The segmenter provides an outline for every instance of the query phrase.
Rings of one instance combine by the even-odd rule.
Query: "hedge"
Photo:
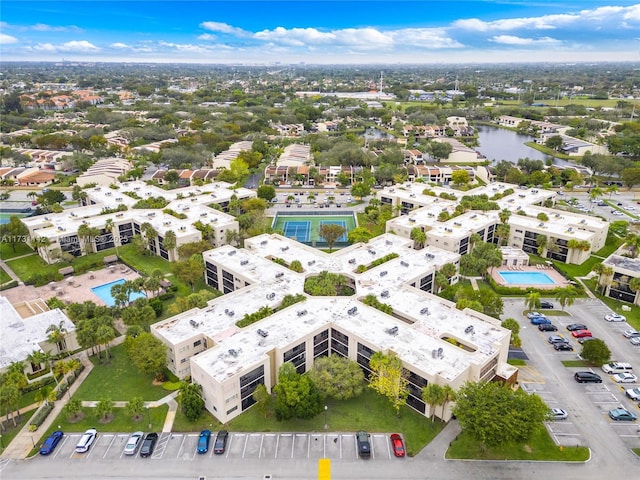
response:
[[[36,430],[44,421],[52,410],[53,410],[54,406],[53,404],[45,404],[38,410],[31,420],[30,425],[34,426],[33,430]]]
[[[18,286],[18,281],[16,280],[11,280],[0,287],[0,291],[6,290]]]

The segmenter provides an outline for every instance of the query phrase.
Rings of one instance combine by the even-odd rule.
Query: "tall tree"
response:
[[[130,416],[135,420],[140,420],[143,414],[145,407],[144,402],[142,397],[134,397],[128,402],[125,408],[126,413]]]
[[[280,368],[278,378],[278,382],[273,389],[276,395],[275,408],[276,418],[280,420],[289,419],[294,417],[304,419],[312,418],[322,411],[323,407],[322,396],[319,390],[308,375],[301,375],[297,373],[293,364],[289,362],[285,362]]]
[[[150,333],[145,332],[127,342],[127,352],[133,363],[141,372],[154,374],[156,378],[161,378],[166,362],[166,346],[159,340]]]
[[[363,392],[365,384],[365,380],[363,372],[357,363],[347,358],[337,355],[333,355],[329,357],[320,357],[315,360],[313,369],[308,374],[313,382],[324,396],[338,400],[344,400],[357,397]]]
[[[560,304],[564,312],[564,307],[573,305],[575,300],[578,296],[578,292],[575,287],[571,286],[566,287],[562,288],[557,291],[556,298]]]
[[[468,382],[458,390],[456,404],[454,412],[462,429],[483,444],[490,446],[526,442],[538,430],[548,414],[548,407],[537,394],[529,394],[521,390],[515,391],[508,387],[494,382],[487,382],[473,383]]]
[[[58,354],[62,353],[63,348],[65,344],[65,334],[68,332],[64,325],[64,321],[60,321],[58,325],[53,324],[49,326],[46,330],[47,335],[47,341],[50,343],[55,344],[58,351]]]
[[[22,243],[27,243],[27,239],[29,232],[28,228],[24,224],[17,215],[11,215],[8,223],[0,225],[0,236],[2,239],[2,243],[8,243],[11,247],[12,250],[15,254],[17,244]]]
[[[410,239],[414,241],[414,249],[422,249],[427,241],[427,235],[420,227],[415,227],[411,229],[410,235]]]
[[[273,397],[267,390],[265,385],[261,383],[255,389],[251,397],[256,401],[256,408],[260,411],[264,419],[268,416],[273,407]]]
[[[430,383],[422,389],[422,400],[430,406],[431,418],[432,423],[435,417],[435,407],[438,405],[444,404],[445,400],[445,394],[444,390],[442,386],[434,383]]]
[[[541,293],[537,292],[534,291],[527,294],[526,299],[526,305],[528,310],[534,310],[539,309],[541,305],[540,294]]]
[[[407,380],[402,373],[404,373],[401,359],[395,353],[391,352],[385,355],[381,352],[376,352],[371,356],[369,364],[371,371],[369,387],[373,389],[380,394],[387,397],[395,409],[398,416],[401,406],[405,405],[409,393]]]
[[[201,415],[205,405],[204,401],[202,398],[202,389],[200,385],[193,383],[183,382],[180,391],[179,397],[178,399],[186,418],[191,422],[195,422]]]
[[[320,226],[319,231],[319,237],[325,240],[329,248],[329,251],[331,254],[334,244],[346,233],[346,229],[342,225],[325,223]]]
[[[611,351],[602,339],[593,339],[587,342],[584,342],[580,356],[588,361],[600,366],[611,360]]]

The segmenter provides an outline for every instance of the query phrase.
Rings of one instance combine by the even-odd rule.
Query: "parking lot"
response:
[[[215,455],[212,448],[205,454],[196,454],[199,433],[162,433],[150,459],[168,459],[177,460],[212,459],[217,462],[227,459],[266,459],[301,460],[327,458],[334,460],[353,460],[358,458],[356,439],[355,433],[230,433],[224,455]],[[95,458],[117,461],[132,461],[140,455],[128,456],[122,453],[129,435],[120,433],[99,433],[97,440],[88,452],[83,454],[75,453],[75,446],[81,436],[80,432],[66,435],[50,457],[42,457],[43,462],[48,458],[85,461]],[[380,433],[371,433],[370,440],[373,460],[399,460],[394,457],[388,434]]]
[[[607,437],[616,437],[628,448],[640,448],[640,422],[612,421],[608,415],[609,411],[622,406],[640,418],[640,409],[636,403],[625,396],[625,389],[639,387],[640,383],[615,383],[611,377],[599,368],[565,367],[561,362],[565,360],[578,360],[582,346],[565,327],[572,323],[584,323],[595,337],[604,340],[612,353],[612,360],[628,362],[635,366],[635,375],[640,375],[640,348],[632,346],[622,333],[631,327],[627,322],[606,322],[603,317],[612,311],[602,302],[592,299],[578,299],[574,305],[566,309],[570,315],[556,316],[546,315],[559,331],[540,331],[522,313],[525,307],[522,300],[505,302],[505,315],[519,318],[524,349],[529,358],[527,369],[532,371],[521,379],[521,386],[526,392],[538,394],[550,408],[559,408],[567,411],[568,419],[546,422],[547,429],[558,444],[563,446],[592,445],[595,440],[606,442]],[[572,378],[575,372],[589,370],[603,378],[600,384],[589,383],[579,384]],[[550,335],[563,335],[575,350],[571,351],[556,351],[547,340]]]

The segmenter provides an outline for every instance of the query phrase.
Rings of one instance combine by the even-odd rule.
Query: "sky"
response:
[[[426,1],[417,0],[295,1],[240,0],[230,1],[123,0],[93,1],[89,0],[59,1],[2,0],[0,15],[0,61],[62,61],[242,64],[306,63],[311,64],[377,64],[486,63],[640,61],[640,2],[621,0],[446,0]]]

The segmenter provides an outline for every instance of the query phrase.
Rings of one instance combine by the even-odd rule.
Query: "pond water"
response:
[[[549,156],[524,144],[534,140],[533,136],[520,134],[510,130],[491,126],[481,125],[477,126],[479,145],[475,149],[484,155],[492,163],[497,163],[502,160],[505,160],[515,164],[519,159],[528,157],[529,159],[546,161]],[[554,164],[559,165],[569,165],[567,161],[554,158]]]

